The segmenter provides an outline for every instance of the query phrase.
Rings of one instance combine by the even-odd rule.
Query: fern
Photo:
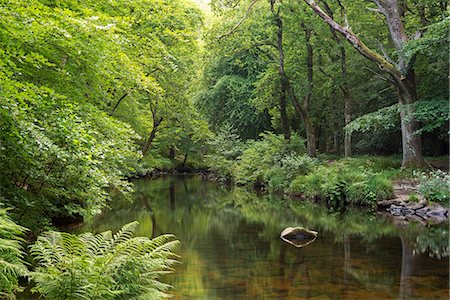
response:
[[[173,252],[179,242],[175,240],[173,235],[168,234],[151,239],[144,237],[132,237],[139,223],[133,222],[123,226],[114,236],[110,230],[99,234],[85,233],[78,236],[66,233],[54,232],[48,232],[39,237],[35,244],[31,246],[31,253],[38,263],[38,268],[30,274],[31,278],[36,284],[32,291],[40,293],[48,299],[161,299],[170,297],[166,292],[171,286],[159,281],[161,275],[172,272],[172,267],[176,262],[176,256]]]
[[[27,269],[24,264],[23,259],[24,253],[22,248],[22,244],[24,241],[21,237],[26,229],[16,224],[9,218],[5,209],[0,209],[0,299],[11,297],[18,288],[18,277],[23,276],[27,274]]]

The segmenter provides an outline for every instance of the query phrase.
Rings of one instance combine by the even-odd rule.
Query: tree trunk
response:
[[[283,23],[281,18],[278,13],[275,12],[274,5],[274,0],[271,0],[271,10],[276,19],[277,33],[277,47],[278,51],[279,73],[281,81],[282,90],[287,91],[288,94],[294,107],[295,112],[304,124],[307,132],[307,144],[308,154],[312,156],[316,155],[314,129],[311,124],[308,120],[307,107],[308,97],[312,97],[310,93],[305,98],[305,103],[306,105],[302,107],[287,76],[285,72],[284,60],[283,37]],[[312,83],[312,68],[311,70],[311,74],[308,68],[308,76],[311,76],[311,85]],[[310,87],[312,90],[312,85]],[[310,136],[308,137],[308,132]],[[312,61],[311,64],[312,67]]]
[[[301,24],[305,33],[305,39],[307,50],[307,93],[304,98],[303,106],[303,110],[305,114],[304,120],[307,139],[307,152],[310,157],[316,157],[316,142],[315,129],[310,119],[308,114],[308,110],[309,104],[312,98],[313,92],[313,47],[310,40],[312,34],[312,30],[303,23]]]
[[[344,92],[344,120],[346,127],[351,121],[351,98],[349,93]],[[352,149],[351,134],[348,130],[344,130],[344,156],[347,157],[351,157],[352,155]]]
[[[345,48],[340,39],[338,41],[340,48],[341,56],[340,54],[341,66],[341,74],[343,82],[340,87],[342,91],[344,99],[344,122],[346,127],[351,121],[351,96],[350,89],[347,82],[347,71],[346,56],[346,52]],[[345,129],[344,134],[344,157],[348,157],[352,156],[352,152],[351,133]]]
[[[416,91],[416,86],[413,69],[408,73],[407,77],[402,80],[401,78],[395,78],[397,93],[401,107],[400,108],[400,114],[402,138],[402,149],[403,151],[402,168],[413,167],[420,167],[424,165],[422,150],[421,140],[420,136],[414,133],[418,130],[418,125],[414,117],[414,104],[417,98]]]
[[[184,158],[182,165],[183,170],[186,166],[186,164],[189,152],[186,152]]]
[[[142,151],[142,155],[145,156],[148,152],[155,137],[159,126],[161,123],[163,119],[162,116],[160,119],[155,122],[154,121],[153,127],[150,133],[149,137],[146,142],[144,146]]]
[[[316,155],[316,138],[314,126],[311,123],[308,117],[305,122],[305,126],[307,141],[307,152],[310,157],[315,157]]]
[[[330,30],[333,38],[336,42],[340,49],[340,53],[339,57],[341,66],[341,75],[343,83],[339,85],[344,98],[344,121],[346,127],[351,121],[351,96],[350,89],[347,82],[347,76],[346,51],[342,41],[337,34],[335,29],[330,25]],[[349,158],[352,154],[351,135],[349,131],[345,130],[344,133],[344,156]],[[325,0],[320,1],[324,4],[326,10],[330,17],[334,20],[333,12]],[[343,16],[345,12],[343,6],[341,6],[341,13]]]
[[[289,119],[287,115],[286,108],[286,90],[284,86],[285,85],[282,85],[280,99],[279,103],[280,107],[280,116],[283,133],[285,140],[290,141],[291,135],[290,127],[289,123]]]
[[[172,145],[169,150],[169,159],[174,160],[176,155],[176,152],[174,146]]]
[[[284,60],[283,37],[283,24],[281,19],[279,15],[275,13],[272,1],[272,12],[276,18],[277,32],[277,39],[278,59],[279,67],[278,69],[281,82],[281,86],[282,90],[287,91],[296,112],[300,119],[304,122],[304,117],[305,113],[298,100],[293,89],[285,72]]]

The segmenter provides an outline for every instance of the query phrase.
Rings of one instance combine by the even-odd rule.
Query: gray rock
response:
[[[415,214],[421,216],[421,217],[426,218],[427,217],[427,213],[431,210],[427,207],[424,207],[424,208],[419,209],[415,211]]]
[[[428,212],[427,211],[427,216],[431,217],[435,217],[446,218],[448,217],[448,210],[440,206],[432,206]]]
[[[394,200],[384,200],[377,202],[378,209],[379,208],[383,209],[387,209],[391,207],[391,205],[402,206],[404,205],[404,202],[402,200],[396,199],[392,199]]]
[[[409,209],[416,210],[421,209],[425,207],[425,204],[421,204],[416,202],[411,202],[406,205],[406,207]]]

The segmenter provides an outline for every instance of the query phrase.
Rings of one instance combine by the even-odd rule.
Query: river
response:
[[[391,219],[368,212],[350,211],[343,213],[334,213],[314,204],[268,196],[258,196],[255,192],[237,188],[229,189],[212,182],[201,181],[196,175],[164,177],[152,180],[142,179],[134,181],[136,191],[131,201],[118,197],[112,204],[111,209],[87,221],[81,231],[99,232],[111,229],[115,231],[127,223],[136,220],[140,223],[137,234],[150,237],[164,233],[173,233],[181,242],[177,252],[181,258],[173,273],[163,279],[174,286],[171,292],[175,299],[397,299],[449,299],[448,224],[427,229],[417,224],[403,226],[394,224]],[[302,226],[319,232],[317,239],[311,244],[303,248],[296,248],[280,240],[279,234],[287,226]]]

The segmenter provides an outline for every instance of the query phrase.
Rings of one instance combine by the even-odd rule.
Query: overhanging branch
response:
[[[255,3],[259,1],[260,0],[253,0],[249,6],[243,18],[241,18],[238,22],[231,30],[224,34],[217,37],[220,41],[223,38],[228,36],[232,34],[235,30],[237,30],[242,23],[246,20],[251,10]]]
[[[378,64],[381,69],[387,72],[393,76],[401,77],[400,71],[391,63],[384,58],[379,54],[372,50],[366,45],[352,32],[350,28],[342,26],[335,21],[316,4],[314,0],[304,0],[316,14],[320,17],[330,26],[335,30],[345,37],[347,40],[360,54]]]

